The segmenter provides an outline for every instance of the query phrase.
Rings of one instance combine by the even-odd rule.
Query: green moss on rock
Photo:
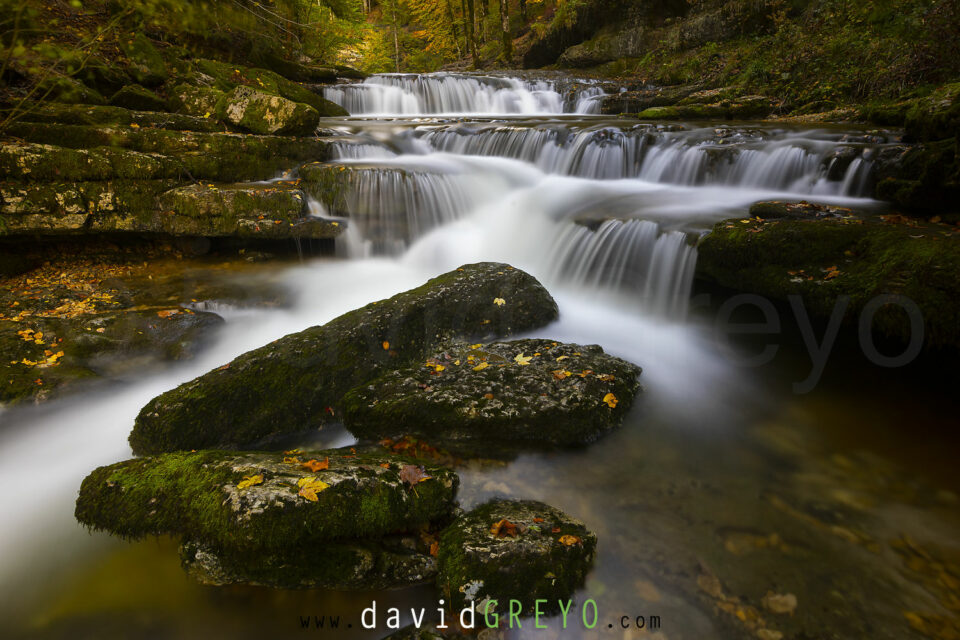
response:
[[[441,533],[438,558],[439,568],[438,586],[452,610],[456,611],[471,602],[481,616],[488,607],[504,620],[510,599],[522,601],[524,607],[522,615],[532,614],[537,598],[548,602],[540,611],[556,611],[558,601],[567,600],[584,581],[594,559],[596,548],[596,536],[583,524],[557,509],[539,502],[496,500],[480,506],[460,518]],[[516,536],[511,536],[501,527],[498,534],[494,528],[503,519],[516,527]],[[487,603],[496,599],[496,607]]]
[[[169,71],[163,57],[150,40],[141,31],[119,40],[120,48],[127,57],[129,65],[127,72],[137,82],[145,86],[157,86],[163,83],[169,75]]]
[[[818,318],[829,318],[840,296],[850,296],[850,303],[845,318],[848,323],[855,323],[865,305],[878,296],[889,294],[906,296],[918,306],[923,316],[927,344],[960,346],[960,278],[960,242],[948,227],[939,224],[899,223],[849,217],[841,220],[783,220],[764,222],[730,220],[719,223],[698,244],[697,277],[729,288],[786,300],[789,295],[800,295],[809,314]],[[912,329],[907,314],[898,306],[883,306],[873,317],[874,327],[879,333],[904,342],[909,341]]]
[[[409,368],[391,372],[348,393],[343,399],[344,423],[355,436],[372,440],[412,435],[449,449],[478,449],[508,445],[568,445],[589,443],[620,424],[639,387],[639,367],[605,354],[598,345],[585,346],[530,339],[479,346],[456,345]]]
[[[217,114],[219,118],[244,130],[259,134],[295,135],[302,136],[313,134],[319,123],[320,114],[307,104],[299,103],[244,86],[238,86],[221,98],[217,106]]]
[[[293,334],[237,358],[229,364],[155,398],[141,410],[129,439],[136,454],[248,444],[275,434],[296,432],[315,427],[339,414],[341,398],[348,391],[386,371],[421,361],[443,344],[460,339],[490,339],[542,327],[557,318],[557,306],[547,291],[532,276],[501,263],[482,263],[466,266],[430,280],[420,287],[351,312],[324,325]],[[493,303],[498,297],[512,302],[502,307]]]
[[[134,84],[125,86],[116,92],[110,99],[110,105],[135,110],[158,112],[166,111],[166,103],[153,92],[139,85]]]
[[[411,486],[400,477],[407,460],[390,454],[354,452],[349,449],[310,451],[299,456],[301,460],[315,459],[328,462],[328,468],[313,472],[280,453],[203,451],[134,459],[95,469],[82,483],[76,505],[76,518],[86,526],[131,538],[153,535],[173,534],[236,553],[279,552],[339,540],[380,537],[397,532],[411,531],[435,521],[449,518],[454,509],[459,477],[443,467],[425,467],[428,479]],[[315,502],[301,495],[298,484],[304,479],[321,481],[328,486],[315,494]],[[261,476],[262,482],[242,489],[238,486],[246,477]]]
[[[181,562],[188,575],[203,584],[214,586],[244,584],[287,589],[319,588],[345,590],[396,588],[431,582],[437,575],[437,562],[419,535],[394,535],[376,539],[311,544],[275,552],[251,554],[239,553],[232,549],[219,549],[203,543],[187,541],[180,546]]]

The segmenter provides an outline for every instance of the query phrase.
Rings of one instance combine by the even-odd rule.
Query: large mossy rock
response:
[[[217,104],[217,114],[221,119],[249,132],[265,135],[283,135],[306,136],[314,133],[319,123],[320,114],[309,105],[292,101],[280,96],[273,95],[244,86],[238,86],[222,98]]]
[[[351,312],[323,325],[290,335],[244,355],[221,367],[153,399],[140,412],[129,440],[137,454],[250,444],[272,435],[302,431],[339,418],[342,395],[389,370],[422,361],[441,345],[459,340],[487,340],[543,327],[557,318],[557,304],[534,277],[502,263],[481,263],[465,266],[431,280],[420,287]],[[498,298],[511,302],[502,306],[495,303]]]
[[[308,452],[292,458],[281,453],[204,451],[173,453],[130,460],[95,469],[82,483],[76,505],[75,517],[86,526],[130,538],[165,534],[182,536],[226,553],[285,553],[293,549],[340,540],[374,539],[398,532],[418,531],[421,527],[449,519],[455,510],[458,478],[455,472],[437,466],[417,467],[411,481],[409,460],[391,454],[358,452],[349,448]]]
[[[639,367],[604,353],[598,345],[561,344],[547,340],[530,339],[481,345],[457,345],[409,368],[392,371],[344,396],[344,424],[357,437],[374,440],[412,435],[448,449],[493,447],[512,444],[570,445],[589,443],[620,424],[639,387]]]
[[[488,606],[491,613],[506,614],[510,600],[520,600],[524,607],[522,614],[532,614],[536,599],[546,600],[547,604],[541,611],[556,610],[558,601],[566,601],[584,581],[594,559],[596,548],[596,537],[584,524],[555,508],[536,501],[495,500],[478,507],[457,520],[441,533],[438,558],[439,568],[438,586],[452,610],[458,611],[470,601],[481,616]],[[496,600],[498,605],[488,604],[489,600]]]
[[[127,73],[139,83],[145,86],[156,86],[164,82],[169,75],[169,71],[162,55],[148,38],[142,33],[137,33],[127,38],[120,38],[120,48],[127,58],[129,66]]]
[[[139,111],[117,106],[87,105],[76,105],[53,103],[38,103],[34,102],[23,106],[28,111],[18,119],[24,123],[39,123],[73,125],[130,125],[179,131],[212,132],[225,131],[225,126],[214,119],[203,118],[203,111],[198,116],[150,111]],[[68,145],[63,141],[57,141],[56,144]],[[23,131],[30,131],[27,126]]]
[[[960,347],[960,278],[960,243],[951,224],[924,223],[896,215],[881,218],[850,216],[840,219],[727,220],[719,223],[698,244],[697,278],[728,288],[763,295],[782,302],[798,295],[809,315],[822,320],[830,319],[842,297],[850,298],[843,320],[855,326],[868,303],[890,295],[907,297],[922,313],[926,345]],[[910,317],[899,304],[887,304],[877,309],[871,320],[874,331],[906,344],[915,334]]]
[[[224,552],[208,545],[191,541],[182,542],[180,549],[181,562],[188,575],[200,583],[213,586],[244,584],[286,589],[317,588],[348,590],[386,589],[432,582],[437,575],[437,563],[421,535],[393,535],[378,539],[336,542],[295,547],[279,552],[259,553],[255,555]]]
[[[110,99],[110,105],[133,110],[156,112],[161,112],[166,110],[166,103],[153,92],[139,85],[134,84],[125,86],[116,92]]]

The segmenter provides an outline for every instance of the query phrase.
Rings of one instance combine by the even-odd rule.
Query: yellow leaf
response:
[[[483,362],[478,365],[474,367],[473,366],[473,371],[481,371],[486,368],[489,367],[489,363]]]
[[[383,351],[384,350],[389,350],[390,348],[390,344],[388,341],[384,341],[382,344]]]
[[[618,401],[616,397],[613,393],[608,393],[603,397],[603,402],[607,404],[611,408],[616,408]]]
[[[209,118],[211,114],[208,110],[203,116],[205,118]]]
[[[316,478],[309,478],[305,477],[300,479],[298,483],[299,490],[298,495],[310,501],[316,502],[318,501],[317,494],[318,493],[328,488],[328,484]]]
[[[329,469],[329,458],[327,457],[323,462],[313,459],[307,461],[301,464],[301,466],[306,468],[313,472]]]
[[[478,349],[482,347],[482,344],[477,343],[479,344],[470,345],[469,349],[470,348],[472,350]]]
[[[522,366],[529,365],[532,359],[532,356],[528,357],[521,353],[517,355],[514,359],[517,364]]]
[[[569,356],[565,355],[564,356],[560,356],[556,358],[556,361],[559,362],[561,361],[569,358]]]
[[[564,535],[559,538],[560,543],[566,546],[571,546],[577,544],[581,544],[582,542],[581,538],[571,535]]]
[[[246,489],[252,486],[258,485],[263,483],[264,479],[263,475],[259,474],[255,474],[257,475],[246,476],[242,481],[238,483],[237,488],[240,489]]]
[[[495,298],[494,300],[494,304],[501,307],[505,305],[506,301],[502,298]]]

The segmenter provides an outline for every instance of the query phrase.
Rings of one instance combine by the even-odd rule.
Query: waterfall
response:
[[[560,229],[553,241],[550,257],[549,273],[552,277],[589,291],[613,291],[626,294],[630,302],[649,314],[681,319],[686,313],[690,287],[692,283],[696,258],[696,249],[688,240],[687,234],[677,231],[663,232],[659,224],[644,220],[622,220],[603,221],[595,229],[579,224],[569,224]]]
[[[470,74],[435,73],[431,74],[387,74],[370,77],[360,83],[327,87],[323,93],[326,98],[342,106],[352,115],[401,115],[456,114],[487,115],[526,114],[597,113],[599,108],[598,98],[604,93],[602,88],[590,83],[575,92],[572,105],[567,105],[553,82],[546,80],[527,81],[516,78]]]

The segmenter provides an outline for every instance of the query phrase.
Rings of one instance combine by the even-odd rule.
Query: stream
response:
[[[600,346],[643,367],[643,392],[620,429],[582,450],[526,454],[504,465],[467,464],[461,471],[464,509],[495,495],[543,500],[584,521],[599,537],[597,565],[576,599],[597,601],[598,626],[535,630],[532,620],[506,634],[512,638],[889,638],[936,637],[955,614],[960,586],[956,464],[943,440],[954,420],[953,406],[912,371],[879,369],[851,347],[839,346],[818,386],[809,394],[793,394],[792,384],[809,374],[810,360],[796,335],[745,337],[735,348],[757,351],[767,339],[783,343],[780,355],[765,367],[741,367],[716,331],[717,291],[707,304],[694,282],[696,239],[723,218],[745,217],[752,202],[788,198],[875,211],[883,205],[870,199],[871,157],[887,141],[859,130],[753,122],[657,124],[598,115],[598,97],[610,88],[595,83],[456,74],[374,76],[361,84],[330,87],[325,95],[349,109],[351,118],[324,120],[321,133],[335,138],[340,158],[329,163],[338,195],[310,202],[311,214],[345,222],[336,255],[263,271],[263,276],[290,292],[292,304],[280,309],[218,307],[227,322],[196,359],[44,404],[0,412],[0,480],[4,520],[0,532],[0,619],[19,635],[34,637],[302,637],[301,616],[338,615],[353,628],[322,632],[339,637],[381,638],[389,631],[360,629],[360,612],[375,599],[381,609],[423,607],[435,614],[438,595],[429,587],[374,593],[288,592],[249,587],[205,588],[192,582],[180,570],[174,540],[128,542],[82,529],[72,517],[79,482],[94,467],[130,457],[126,438],[140,408],[151,398],[258,346],[412,287],[465,262],[504,261],[535,275],[557,299],[561,319],[535,336]],[[320,431],[308,445],[346,446],[355,440],[337,428]],[[795,611],[781,614],[762,604],[770,594],[795,595]]]

